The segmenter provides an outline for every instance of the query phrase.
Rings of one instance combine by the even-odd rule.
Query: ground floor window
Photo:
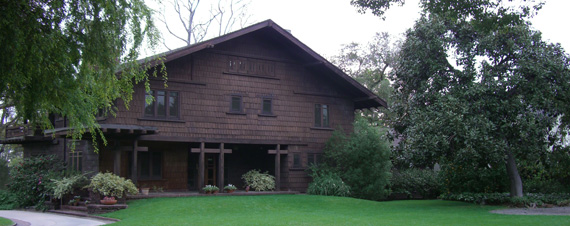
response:
[[[137,152],[137,173],[138,179],[143,180],[155,180],[162,179],[162,152],[153,152],[149,151],[147,152]],[[132,151],[129,155],[129,175],[132,175]]]
[[[80,151],[74,151],[69,153],[68,162],[68,169],[78,171],[82,171],[82,152]]]

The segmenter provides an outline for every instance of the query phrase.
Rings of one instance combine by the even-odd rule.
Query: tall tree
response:
[[[170,0],[172,9],[166,7],[162,8],[161,15],[161,21],[165,26],[167,32],[177,40],[181,41],[187,46],[201,41],[210,35],[215,35],[220,36],[232,31],[236,25],[243,27],[247,24],[250,16],[247,10],[250,0],[227,0],[207,1],[205,6],[201,0]],[[173,43],[167,43],[165,38],[163,43],[166,48],[171,49]],[[167,20],[172,15],[178,16],[178,20]],[[183,29],[178,29],[181,25]]]
[[[85,131],[91,131],[93,135],[98,128],[95,116],[99,109],[111,110],[115,99],[121,98],[127,106],[132,97],[134,83],[144,82],[149,88],[147,71],[151,65],[147,64],[142,67],[137,61],[143,43],[148,43],[151,48],[157,45],[158,33],[153,24],[150,10],[142,0],[14,0],[4,1],[0,5],[0,66],[0,94],[4,100],[10,100],[14,105],[17,118],[23,122],[34,124],[45,129],[53,127],[49,119],[49,114],[54,113],[65,117],[71,129],[72,138],[79,139]]]
[[[518,170],[517,161],[534,158],[550,151],[548,145],[556,145],[561,133],[568,130],[570,122],[570,82],[570,58],[558,44],[548,44],[542,40],[540,32],[532,30],[528,20],[543,4],[506,4],[500,0],[446,1],[434,1],[422,0],[424,14],[406,34],[398,65],[392,78],[396,92],[393,107],[399,117],[393,123],[394,128],[407,139],[402,143],[402,153],[419,165],[430,165],[437,161],[463,168],[469,171],[505,167],[509,180],[511,196],[523,196],[522,181]],[[375,6],[376,2],[390,3],[403,1],[393,0],[352,0],[362,10]],[[373,8],[373,13],[378,14],[388,8],[390,4],[380,4],[380,8]],[[561,127],[553,135],[552,128],[557,126]]]
[[[352,43],[344,45],[339,54],[332,57],[332,62],[345,72],[367,88],[386,101],[390,106],[390,100],[393,90],[388,79],[388,74],[391,72],[395,65],[400,44],[400,41],[394,41],[388,33],[376,33],[372,41],[366,44]],[[384,108],[380,109],[366,109],[361,112],[370,123],[385,126],[385,121],[386,115],[390,113]]]

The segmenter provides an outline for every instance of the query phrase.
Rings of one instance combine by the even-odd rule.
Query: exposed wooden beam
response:
[[[221,150],[225,155],[226,154],[232,154],[232,149],[226,149],[220,150],[219,148],[204,148],[204,153],[220,153]],[[201,149],[199,148],[191,148],[191,153],[200,153],[201,151]]]
[[[205,147],[205,143],[203,142],[201,142],[199,152],[199,170],[198,175],[199,173],[198,184],[198,188],[201,192],[204,186],[205,170],[205,153],[204,151]]]
[[[268,150],[268,154],[277,154],[275,153],[284,154],[288,154],[288,150]]]

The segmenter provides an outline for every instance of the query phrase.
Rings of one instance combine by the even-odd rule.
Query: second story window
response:
[[[168,91],[151,90],[150,92],[146,93],[145,98],[145,106],[144,113],[145,117],[162,118],[179,118],[179,103],[178,92]],[[154,97],[154,101],[150,104],[146,102],[146,98]]]
[[[243,111],[243,107],[242,96],[238,95],[233,95],[231,96],[230,107],[230,112],[235,113],[242,113]]]
[[[262,109],[261,114],[268,115],[273,115],[273,110],[272,99],[268,98],[264,98],[262,101]]]
[[[317,127],[329,127],[329,106],[324,104],[315,104],[314,115],[314,126]]]

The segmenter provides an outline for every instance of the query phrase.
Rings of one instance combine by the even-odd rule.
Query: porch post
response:
[[[280,163],[280,144],[278,144],[276,149],[275,162],[275,189],[276,191],[280,191],[280,178],[281,180],[280,173],[280,168],[281,170]]]
[[[218,187],[221,189],[219,190],[223,190],[224,182],[224,143],[221,143],[220,145],[220,149],[218,165]]]
[[[132,172],[131,179],[134,184],[137,184],[138,178],[137,179],[138,173],[137,167],[138,159],[138,154],[137,150],[138,144],[138,140],[135,139],[133,145],[133,153]]]
[[[200,145],[199,162],[198,185],[199,192],[201,192],[201,190],[204,186],[205,170],[205,155],[204,151],[205,147],[205,143],[203,142],[202,141]]]

